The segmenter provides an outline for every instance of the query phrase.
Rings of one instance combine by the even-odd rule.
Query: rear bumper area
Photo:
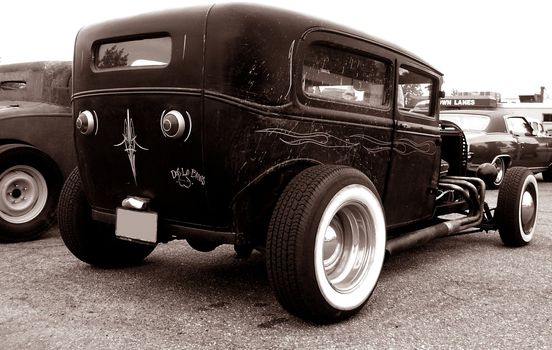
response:
[[[176,239],[199,239],[220,244],[236,244],[237,233],[223,230],[217,230],[209,228],[194,227],[177,224],[159,218],[158,231],[159,242],[167,242]],[[116,221],[116,214],[92,209],[92,219],[101,222],[108,224],[115,225]]]

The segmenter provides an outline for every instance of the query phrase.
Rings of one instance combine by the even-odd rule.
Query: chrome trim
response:
[[[150,199],[141,197],[131,196],[126,198],[122,201],[122,202],[121,206],[126,209],[138,210],[143,211],[147,210],[147,209],[149,205]]]
[[[89,135],[93,134],[96,128],[96,125],[94,116],[91,111],[86,110],[81,112],[80,112],[76,120],[75,121],[75,125],[77,129],[81,134],[85,135]]]

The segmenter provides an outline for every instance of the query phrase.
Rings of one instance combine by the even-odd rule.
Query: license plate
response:
[[[157,243],[157,213],[151,212],[146,212],[123,209],[124,208],[117,208],[116,215],[116,236],[120,238],[140,241],[150,243]]]

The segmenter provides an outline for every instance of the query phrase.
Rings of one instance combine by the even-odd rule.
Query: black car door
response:
[[[436,111],[436,103],[440,86],[438,78],[414,63],[407,61],[398,65],[397,73],[397,88],[395,110],[395,126],[388,184],[385,191],[384,204],[388,226],[399,226],[432,217],[434,201],[433,189],[437,187],[440,153],[440,135],[439,124]]]

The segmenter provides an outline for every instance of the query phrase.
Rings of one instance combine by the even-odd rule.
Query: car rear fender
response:
[[[239,191],[231,201],[231,205],[236,232],[245,233],[246,239],[255,244],[263,243],[266,230],[274,208],[281,193],[289,182],[300,172],[309,167],[321,164],[320,162],[312,159],[300,158],[283,162],[270,167],[254,179]]]

